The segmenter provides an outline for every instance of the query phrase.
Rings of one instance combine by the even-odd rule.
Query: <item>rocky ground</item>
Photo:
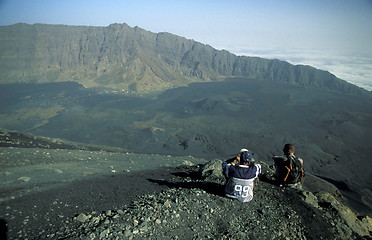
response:
[[[212,239],[371,239],[372,224],[371,217],[355,214],[344,204],[342,195],[332,184],[308,174],[302,187],[297,189],[280,187],[270,182],[265,176],[272,174],[273,169],[263,162],[263,176],[256,182],[254,199],[248,203],[241,203],[223,196],[223,179],[220,168],[221,160],[208,161],[189,157],[176,157],[127,153],[123,151],[100,151],[84,150],[78,147],[54,149],[31,146],[27,149],[14,146],[0,147],[0,238],[17,239]]]
[[[181,168],[174,174],[182,178],[177,181],[168,181],[151,179],[152,182],[170,187],[160,193],[144,195],[123,208],[112,209],[99,213],[95,211],[82,213],[73,219],[78,223],[76,228],[58,231],[51,236],[63,236],[69,239],[208,239],[370,239],[371,221],[369,217],[356,216],[346,207],[339,202],[334,196],[327,192],[319,192],[315,195],[303,188],[297,189],[283,188],[264,181],[258,181],[255,190],[256,194],[252,202],[244,204],[224,197],[219,177],[209,175],[211,164],[213,170],[221,161],[212,161],[198,170],[198,167]],[[309,188],[316,182],[315,178],[310,177]],[[210,176],[202,177],[206,173]]]

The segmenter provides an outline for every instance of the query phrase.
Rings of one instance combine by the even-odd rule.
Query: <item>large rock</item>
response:
[[[224,161],[217,159],[207,162],[202,168],[201,168],[199,172],[202,179],[207,180],[222,182],[226,181],[225,180],[225,178],[222,173],[222,162]]]
[[[341,219],[341,223],[336,223],[344,229],[343,224],[346,224],[350,229],[356,233],[361,236],[370,236],[370,232],[372,232],[372,219],[368,216],[359,216],[353,212],[350,208],[345,205],[341,203],[331,194],[327,192],[320,192],[316,195],[318,199],[319,205],[333,209]]]

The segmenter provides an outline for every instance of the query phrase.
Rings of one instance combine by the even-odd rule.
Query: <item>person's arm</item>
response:
[[[261,165],[259,164],[255,164],[256,168],[256,176],[254,177],[258,177],[261,173],[262,169],[261,171]]]
[[[234,164],[232,163],[236,160],[239,160],[239,157],[235,157],[231,158],[225,161],[225,162],[229,164],[229,163],[232,164]]]
[[[238,157],[235,157],[231,158],[227,160],[222,163],[222,164],[223,173],[227,178],[228,176],[229,167],[232,165],[236,165],[233,163],[237,158]]]
[[[297,159],[301,162],[302,168],[303,166],[303,159],[299,158]]]
[[[225,169],[229,163],[230,165],[234,160],[236,158],[231,158],[227,160],[225,160],[222,164],[222,168]]]

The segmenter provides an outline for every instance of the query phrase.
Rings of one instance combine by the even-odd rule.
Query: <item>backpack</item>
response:
[[[298,183],[302,181],[305,175],[305,173],[304,169],[300,160],[296,157],[287,156],[287,163],[285,167],[288,171],[288,172],[284,179],[284,182],[288,184],[293,184]]]

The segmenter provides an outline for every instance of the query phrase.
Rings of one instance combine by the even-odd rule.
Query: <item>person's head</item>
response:
[[[240,164],[245,165],[249,165],[254,161],[253,158],[254,153],[244,148],[240,150]]]
[[[293,155],[295,152],[295,148],[293,144],[285,144],[283,148],[283,153],[286,155]]]

